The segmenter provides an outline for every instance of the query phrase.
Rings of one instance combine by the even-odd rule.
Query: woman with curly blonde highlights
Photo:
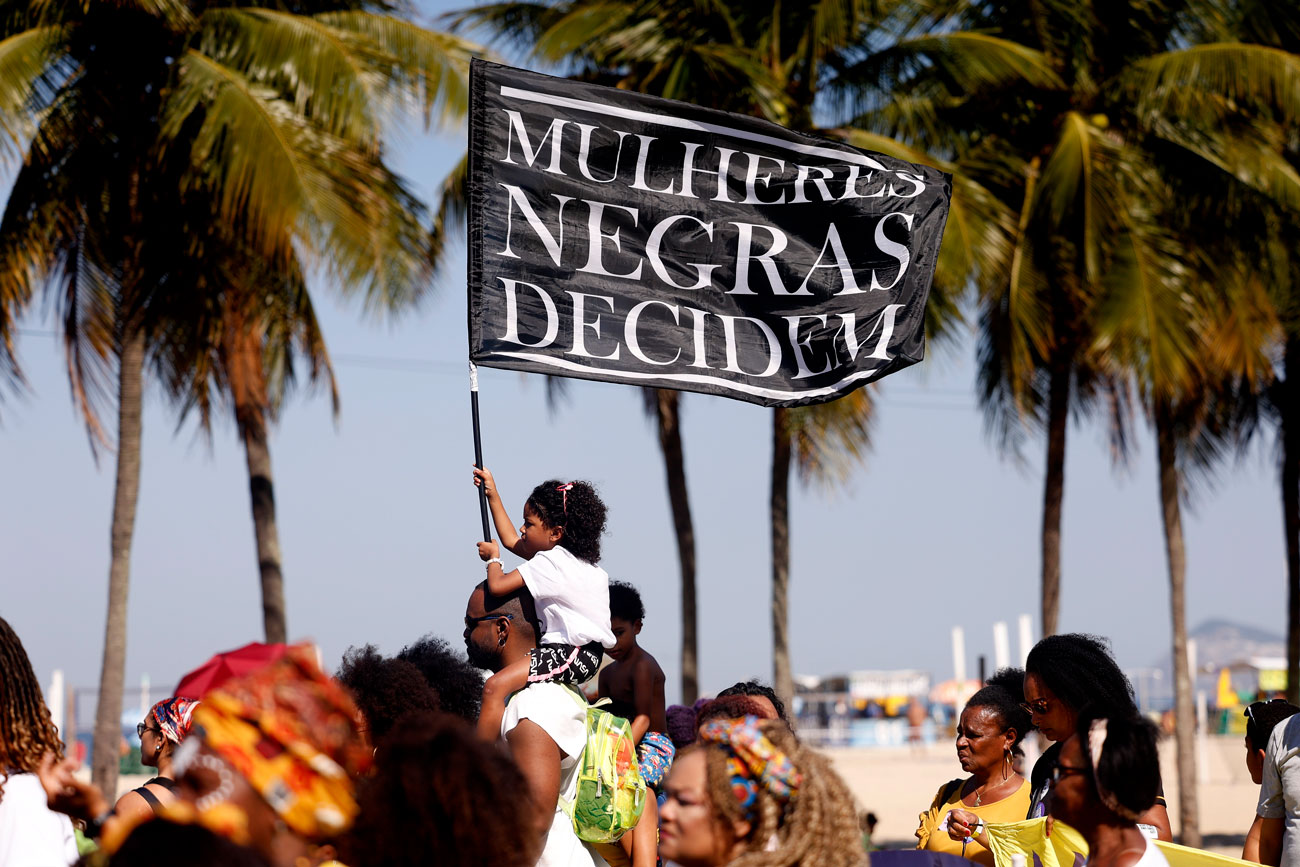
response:
[[[67,817],[48,809],[46,792],[36,774],[44,757],[62,758],[63,749],[24,647],[6,620],[0,617],[0,864],[70,864],[78,858],[71,824]]]
[[[845,784],[826,759],[799,743],[785,724],[750,716],[739,719],[715,720],[702,727],[699,741],[679,754],[665,786],[667,799],[660,812],[660,856],[684,867],[857,867],[866,863],[853,800]]]

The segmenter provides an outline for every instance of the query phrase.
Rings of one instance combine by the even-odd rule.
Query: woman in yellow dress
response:
[[[1015,771],[1014,760],[1024,735],[1033,728],[1028,712],[1020,706],[1023,701],[1023,672],[1018,669],[1003,669],[996,673],[967,703],[961,714],[957,728],[956,751],[962,770],[971,776],[953,780],[941,787],[929,809],[919,815],[920,825],[916,833],[919,849],[955,854],[989,867],[995,867],[985,831],[987,823],[1003,823],[1023,820],[1029,807],[1030,789],[1028,782]]]

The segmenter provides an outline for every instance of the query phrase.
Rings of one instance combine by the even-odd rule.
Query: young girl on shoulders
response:
[[[616,645],[610,626],[609,575],[599,566],[601,537],[605,529],[606,508],[593,487],[585,482],[545,481],[534,489],[524,505],[522,526],[516,532],[489,470],[474,468],[474,483],[483,486],[502,545],[524,560],[515,571],[505,572],[496,540],[478,543],[480,557],[487,562],[487,590],[494,595],[503,596],[525,586],[533,596],[543,633],[538,647],[525,659],[504,668],[486,680],[478,726],[479,737],[492,743],[499,739],[507,698],[530,683],[547,681],[569,684],[583,683],[596,675],[605,649]]]

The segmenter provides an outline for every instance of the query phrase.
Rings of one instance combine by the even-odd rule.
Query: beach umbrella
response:
[[[177,696],[196,699],[230,679],[256,670],[283,656],[287,648],[286,644],[266,644],[253,642],[234,650],[218,653],[202,665],[181,678],[173,694]]]

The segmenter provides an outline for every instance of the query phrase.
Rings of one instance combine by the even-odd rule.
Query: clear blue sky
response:
[[[372,642],[388,653],[428,631],[458,643],[465,600],[483,572],[474,550],[480,520],[469,471],[472,458],[467,388],[463,247],[425,306],[395,322],[364,322],[358,310],[321,301],[325,333],[337,365],[343,412],[335,425],[325,395],[300,393],[289,403],[272,444],[291,637],[318,641],[331,667],[348,645]],[[992,652],[992,622],[1004,619],[1038,611],[1041,443],[1031,440],[1023,467],[1001,459],[984,435],[973,395],[973,343],[970,339],[882,382],[870,457],[841,491],[798,491],[792,498],[792,647],[796,674],[916,667],[951,677],[950,628],[965,626],[969,659]],[[114,465],[111,453],[95,464],[68,394],[60,343],[39,333],[55,326],[33,314],[18,345],[31,386],[25,395],[0,398],[0,538],[3,548],[0,612],[21,635],[43,684],[60,667],[74,685],[93,686],[98,676],[105,610]],[[261,638],[261,612],[244,458],[230,421],[220,423],[210,444],[190,425],[181,428],[160,394],[150,389],[144,422],[143,473],[132,563],[126,681],[168,684],[215,652]],[[669,700],[678,689],[679,583],[661,457],[636,389],[574,380],[568,403],[552,416],[540,378],[489,370],[481,374],[485,454],[514,513],[534,483],[552,475],[596,482],[611,509],[604,566],[642,589],[648,613],[642,640],[669,673]],[[684,397],[685,448],[698,541],[702,687],[711,693],[749,675],[770,679],[769,411],[722,398]],[[1064,507],[1062,629],[1108,634],[1124,667],[1151,665],[1170,649],[1169,605],[1152,444],[1144,429],[1128,471],[1112,471],[1100,424],[1071,427]],[[1285,628],[1285,569],[1280,506],[1270,440],[1196,496],[1187,514],[1189,624],[1225,617],[1281,634]],[[399,162],[427,199],[465,146],[462,130],[440,135],[406,135],[398,144]]]

